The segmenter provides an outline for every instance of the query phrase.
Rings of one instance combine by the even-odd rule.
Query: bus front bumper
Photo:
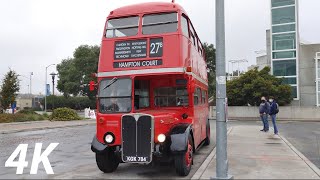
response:
[[[96,134],[93,138],[91,145],[91,150],[96,153],[104,153],[107,149],[108,146],[99,142],[97,139]]]

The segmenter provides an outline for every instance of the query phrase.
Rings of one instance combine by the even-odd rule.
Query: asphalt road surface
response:
[[[96,165],[94,153],[90,149],[91,140],[95,132],[95,125],[63,128],[4,134],[0,135],[0,179],[15,178],[13,179],[22,178],[84,178],[89,179],[93,178],[116,179],[139,179],[162,178],[166,179],[179,178],[176,174],[173,166],[167,165],[160,166],[129,164],[120,164],[116,172],[109,174],[105,174],[99,171]],[[317,166],[320,168],[320,122],[278,122],[280,134],[290,141],[293,145]],[[54,171],[55,175],[47,175],[43,167],[42,163],[40,163],[37,175],[30,175],[30,170],[35,143],[43,143],[43,150],[51,143],[59,143],[58,147],[50,154],[49,159]],[[19,144],[29,144],[26,161],[29,163],[27,168],[25,168],[22,175],[16,175],[16,168],[8,168],[4,167],[5,162]],[[211,121],[211,140],[212,144],[207,147],[203,147],[198,151],[194,157],[194,164],[189,176],[183,178],[190,179],[214,147],[215,131],[215,121]],[[260,121],[229,121],[229,126],[246,125],[261,125]]]
[[[182,178],[176,175],[173,165],[158,165],[124,164],[120,164],[118,168],[114,173],[106,174],[103,173],[97,168],[95,160],[95,155],[90,149],[92,139],[95,133],[95,125],[87,125],[87,126],[60,128],[44,130],[33,131],[4,134],[0,135],[0,179],[16,178],[30,178],[34,179],[43,178],[65,178],[108,179],[138,179],[163,178],[167,179],[178,178]],[[50,143],[59,143],[59,144],[48,157],[54,172],[54,175],[47,175],[41,162],[39,165],[38,174],[36,175],[30,175],[30,171],[32,160],[32,156],[34,151],[35,143],[43,143],[42,152],[47,148]],[[28,161],[28,167],[25,168],[22,175],[16,175],[16,168],[10,167],[5,167],[5,162],[16,148],[20,144],[28,144],[28,148],[26,161]],[[215,146],[214,141],[215,133],[215,121],[211,121],[211,145],[202,147],[194,156],[194,163],[188,177],[183,177],[187,179],[190,179]]]

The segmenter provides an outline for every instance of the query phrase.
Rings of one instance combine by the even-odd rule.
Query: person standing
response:
[[[277,135],[278,135],[278,129],[276,123],[276,116],[279,111],[279,109],[278,105],[274,99],[275,98],[271,96],[269,99],[270,105],[270,112],[269,114],[272,120],[272,121],[274,128],[274,134]]]
[[[268,115],[270,111],[270,106],[268,102],[267,102],[265,97],[261,97],[261,102],[259,107],[259,111],[261,120],[263,123],[263,129],[259,131],[261,131],[268,132],[269,130]]]

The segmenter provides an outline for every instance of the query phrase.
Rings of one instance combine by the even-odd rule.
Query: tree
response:
[[[247,106],[248,104],[256,106],[260,104],[260,98],[263,96],[269,97],[272,96],[276,99],[279,105],[283,105],[290,104],[292,100],[291,93],[291,86],[283,84],[283,79],[278,78],[270,74],[270,67],[266,67],[260,71],[256,68],[245,73],[240,75],[240,77],[236,79],[227,82],[227,90],[228,104],[234,106]]]
[[[0,94],[0,100],[1,108],[3,109],[7,109],[15,100],[17,96],[17,92],[20,90],[19,79],[18,81],[18,76],[14,70],[9,69],[9,71],[5,76],[2,82]]]
[[[90,92],[88,86],[80,86],[84,84],[88,84],[92,80],[96,80],[91,75],[92,73],[96,73],[98,69],[98,63],[100,50],[100,46],[94,46],[82,45],[74,50],[73,58],[63,59],[61,63],[57,65],[57,69],[59,77],[57,88],[59,91],[63,92],[64,96],[68,97],[68,96],[72,95],[76,96],[80,94],[81,95],[87,96],[94,99],[96,92]]]
[[[207,65],[208,79],[209,93],[209,97],[215,96],[216,88],[216,83],[215,79],[216,75],[216,66],[215,55],[216,49],[215,49],[213,44],[203,43],[204,51],[205,49],[205,54]]]

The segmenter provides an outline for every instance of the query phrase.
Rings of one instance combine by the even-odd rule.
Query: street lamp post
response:
[[[55,80],[55,76],[59,74],[53,72],[50,74],[52,77],[52,83],[53,87],[52,85],[53,96],[54,94],[54,86]]]
[[[47,103],[46,99],[47,95],[47,69],[51,66],[56,64],[51,64],[47,66],[46,65],[45,76],[45,113],[47,110]]]
[[[232,179],[233,177],[228,174],[228,168],[227,147],[227,117],[226,113],[228,105],[226,95],[226,77],[225,42],[225,21],[224,0],[216,0],[216,60],[216,118],[217,116],[216,125],[216,177],[213,179]]]
[[[54,87],[55,81],[55,77],[57,74],[53,72],[50,74],[52,77],[52,89],[53,95],[54,97],[54,91],[55,85]],[[52,109],[54,109],[54,98],[53,98],[52,105]]]
[[[32,93],[32,78],[31,80],[33,73],[34,72],[30,72],[30,96]]]

